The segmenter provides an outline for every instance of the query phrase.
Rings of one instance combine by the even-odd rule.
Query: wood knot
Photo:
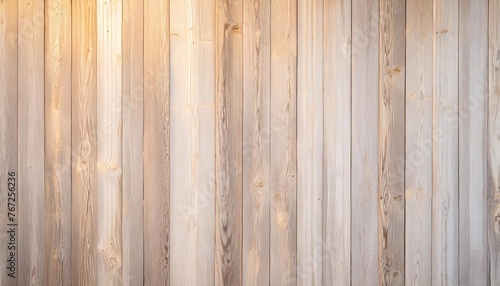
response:
[[[240,33],[241,35],[242,31],[241,26],[239,25],[234,25],[231,27],[231,31],[236,33]]]

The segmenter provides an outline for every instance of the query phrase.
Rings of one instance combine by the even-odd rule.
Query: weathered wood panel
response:
[[[243,9],[243,0],[216,0],[216,47],[215,51],[216,61],[216,161],[216,238],[215,279],[216,285],[242,285],[242,261],[243,257],[242,242],[243,231],[242,226],[243,205],[242,196],[242,157],[243,145],[242,141],[243,107],[243,72],[242,68],[243,62],[243,28],[242,23]]]
[[[41,285],[46,282],[44,239],[45,221],[45,211],[44,204],[45,200],[44,136],[44,0],[19,0],[18,5],[18,112],[18,183],[18,220],[18,284],[23,285]]]
[[[169,89],[169,2],[162,0],[147,0],[144,4],[144,285],[170,285],[170,236],[169,232],[170,218],[169,212],[170,208],[170,173],[169,122],[170,118],[169,111],[170,94]]]
[[[271,146],[270,187],[271,196],[270,201],[270,285],[297,285],[297,280],[296,272],[297,264],[297,181],[297,126],[296,122],[297,100],[297,0],[272,0],[271,5],[271,94],[270,141]]]
[[[46,283],[50,285],[66,285],[71,284],[71,168],[71,105],[72,101],[71,84],[71,0],[49,0],[44,3],[49,13],[45,13],[45,128],[45,252],[47,272]]]
[[[414,11],[406,14],[406,127],[405,186],[405,285],[431,285],[432,254],[431,249],[432,224],[431,219],[432,211],[431,207],[432,197],[432,115],[433,93],[433,0],[420,0],[418,1],[407,1],[406,11]]]

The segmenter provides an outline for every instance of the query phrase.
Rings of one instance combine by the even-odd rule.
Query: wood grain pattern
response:
[[[271,161],[270,154],[270,114],[271,102],[270,91],[271,85],[270,74],[270,1],[264,0],[254,0],[250,1],[243,1],[243,87],[243,175],[243,244],[243,285],[264,285],[269,284],[270,230],[270,204],[270,175],[269,170]]]
[[[99,285],[118,285],[122,284],[123,267],[122,262],[122,198],[123,194],[122,183],[122,102],[122,0],[97,0],[97,138],[97,172],[98,210],[97,217],[98,233],[97,250],[98,258],[97,273]]]
[[[350,285],[351,281],[351,242],[350,238],[351,232],[351,116],[351,0],[325,1],[324,11],[324,62],[323,66],[324,106],[324,144],[323,171],[324,175],[323,198],[324,203],[323,216],[323,240],[326,244],[323,248],[323,285]]]
[[[197,0],[171,0],[170,5],[171,14],[170,23],[170,44],[171,58],[170,62],[171,78],[170,90],[171,94],[170,109],[170,148],[177,151],[171,153],[171,165],[175,166],[170,173],[171,195],[170,199],[171,205],[171,285],[213,285],[215,280],[213,265],[214,258],[215,230],[215,202],[214,198],[215,146],[215,49],[215,1]],[[190,268],[194,271],[185,271]]]
[[[378,224],[379,248],[379,285],[404,285],[405,241],[404,231],[405,218],[404,200],[405,138],[405,50],[405,0],[381,0],[380,4],[379,47],[379,149],[379,220]]]
[[[71,104],[72,100],[71,85],[71,0],[49,0],[44,3],[50,13],[46,13],[45,24],[45,173],[45,251],[47,274],[45,283],[49,285],[66,285],[71,284],[71,157]]]
[[[488,202],[488,236],[489,258],[490,262],[489,267],[489,275],[487,282],[493,285],[500,283],[500,138],[500,70],[499,60],[500,46],[500,3],[497,1],[489,1],[488,32],[488,130],[488,181],[488,192],[487,196]]]
[[[418,1],[407,1],[406,10],[414,12],[406,14],[406,125],[405,186],[405,285],[431,285],[432,254],[431,250],[432,178],[432,135],[433,73],[433,0],[420,0]]]
[[[18,5],[18,76],[19,83],[18,88],[18,160],[19,164],[18,185],[18,225],[18,284],[23,285],[42,285],[46,281],[44,241],[44,204],[45,198],[44,175],[45,171],[44,164],[44,117],[44,0],[19,0]]]
[[[297,79],[297,0],[272,0],[271,5],[271,101],[270,136],[271,143],[270,190],[271,194],[270,203],[270,285],[297,285],[296,271],[297,267],[297,173]]]
[[[143,195],[144,189],[143,184],[144,180],[143,139],[144,112],[143,107],[144,69],[144,24],[144,0],[123,0],[122,55],[123,60],[122,65],[123,70],[122,77],[122,118],[123,122],[122,141],[122,163],[123,167],[122,186],[123,190],[122,203],[122,248],[123,266],[122,281],[125,286],[143,285],[143,250],[144,222]]]
[[[0,178],[0,182],[2,189],[9,184],[9,172],[14,172],[18,175],[18,74],[17,71],[18,67],[17,63],[18,57],[17,43],[18,35],[18,1],[0,1],[0,45],[0,62],[4,63],[0,71]],[[17,275],[14,277],[7,276],[9,272],[6,265],[0,263],[0,285],[12,286],[17,284]],[[10,243],[10,237],[3,234],[0,238],[0,242],[3,247],[0,250],[0,255],[5,261],[10,258],[10,253],[15,249],[8,249],[7,245]],[[0,213],[7,214],[9,198],[6,190],[0,193]],[[5,214],[1,220],[3,226],[8,224],[8,218]],[[19,212],[13,212],[17,216]],[[7,230],[2,228],[2,232]],[[15,222],[19,221],[15,218]]]
[[[243,205],[242,198],[242,151],[243,147],[242,138],[243,108],[242,104],[243,88],[242,78],[243,50],[243,37],[242,14],[243,2],[239,0],[216,0],[216,115],[216,235],[215,281],[216,285],[242,285],[242,261],[243,257],[242,244],[242,209]]]
[[[97,171],[96,167],[97,153],[97,108],[96,104],[97,96],[97,84],[96,55],[97,51],[96,36],[96,13],[97,5],[95,1],[87,0],[83,1],[72,2],[72,135],[72,148],[73,152],[72,163],[72,257],[71,263],[72,267],[72,285],[92,285],[97,283]]]
[[[170,239],[169,230],[170,220],[169,216],[170,206],[170,174],[169,119],[169,102],[170,98],[169,85],[169,21],[170,14],[168,2],[163,0],[147,0],[144,4],[144,285],[170,285]]]
[[[372,0],[368,1],[352,0],[352,75],[353,81],[352,90],[352,116],[351,171],[351,257],[352,285],[377,285],[378,277],[378,235],[377,231],[378,221],[378,180],[379,176],[378,161],[378,128],[379,110],[372,107],[379,106],[378,82],[379,74],[378,56],[379,52],[379,1]]]
[[[459,219],[459,254],[459,285],[487,285],[487,200],[487,155],[485,151],[487,147],[487,111],[488,33],[488,1],[459,1],[459,121]]]
[[[323,177],[322,169],[323,165],[323,59],[323,1],[317,0],[310,1],[298,1],[298,51],[297,62],[298,66],[297,89],[297,219],[297,277],[298,285],[321,285],[323,253],[316,250],[324,248],[322,233]]]
[[[433,284],[458,285],[458,146],[458,16],[458,1],[438,0],[434,4],[434,31],[435,35],[434,42],[434,86],[433,91],[435,98],[433,102],[433,187],[432,210],[432,255],[433,265],[432,280]]]

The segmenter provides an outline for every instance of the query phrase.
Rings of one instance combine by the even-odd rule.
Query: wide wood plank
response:
[[[380,0],[379,52],[379,151],[379,230],[378,234],[379,250],[379,285],[404,285],[404,274],[405,262],[404,251],[405,245],[404,226],[405,222],[404,197],[405,139],[405,27],[405,0]]]
[[[170,264],[169,215],[170,204],[169,200],[170,186],[169,182],[170,176],[169,157],[170,153],[169,142],[169,32],[169,3],[164,0],[147,0],[144,6],[144,285],[170,285]]]
[[[96,99],[97,85],[96,56],[97,52],[96,39],[96,2],[91,0],[72,2],[72,148],[73,152],[72,163],[72,246],[71,262],[72,268],[72,285],[92,285],[97,284],[97,177],[96,163],[97,155],[97,112]]]
[[[323,199],[324,203],[323,216],[323,240],[326,244],[323,248],[323,285],[350,285],[351,277],[351,242],[350,238],[351,232],[351,105],[351,0],[343,0],[341,1],[325,1],[324,14],[324,61],[323,66],[324,106],[324,145],[323,170],[324,176]]]
[[[459,1],[459,133],[459,238],[459,285],[487,285],[487,265],[488,261],[487,244],[487,124],[487,112],[488,30],[488,1],[484,0],[476,1]]]
[[[271,122],[270,128],[271,152],[270,181],[271,200],[270,213],[270,285],[297,285],[296,269],[297,257],[296,251],[297,247],[297,179],[297,125],[296,121],[297,103],[297,6],[297,0],[272,0],[271,5]]]
[[[121,61],[122,49],[122,0],[97,0],[97,7],[97,132],[97,173],[98,195],[98,239],[97,243],[98,251],[98,285],[119,285],[122,281],[122,195],[122,112],[122,65]]]
[[[213,267],[215,238],[215,201],[214,197],[215,185],[215,73],[215,0],[171,0],[170,5],[170,49],[171,53],[170,68],[171,87],[170,104],[170,133],[171,163],[172,169],[170,174],[171,194],[170,198],[171,206],[170,226],[171,232],[171,276],[170,280],[172,285],[214,285],[215,280]]]
[[[243,1],[243,55],[243,104],[244,108],[243,117],[243,227],[243,285],[269,285],[270,227],[269,221],[270,195],[270,176],[269,172],[270,162],[270,87],[270,63],[270,0]]]
[[[488,100],[488,132],[489,136],[488,141],[488,222],[488,237],[489,257],[490,261],[488,282],[492,285],[500,284],[500,223],[499,219],[500,215],[500,88],[500,68],[498,56],[500,52],[500,1],[489,1],[488,32],[488,91],[489,95]]]
[[[45,198],[45,252],[47,272],[46,285],[66,285],[71,284],[71,173],[71,105],[72,100],[71,85],[71,0],[47,0],[45,8],[49,11],[45,19],[45,173],[45,187],[46,191]]]
[[[379,64],[378,60],[379,34],[379,1],[373,0],[368,1],[360,0],[353,0],[352,5],[352,116],[351,171],[351,257],[352,285],[377,285],[378,277],[378,235],[377,231],[378,221],[377,217],[379,204],[378,195],[378,108],[373,108],[378,105],[378,90]]]
[[[18,208],[19,212],[18,245],[18,284],[23,285],[41,285],[46,282],[44,239],[45,222],[44,218],[45,186],[44,177],[45,173],[44,162],[44,31],[44,0],[19,0],[18,5],[18,121],[18,140],[19,144],[18,155],[19,168],[18,181]]]
[[[420,0],[418,1],[407,1],[406,32],[406,127],[405,186],[405,285],[431,285],[432,256],[431,251],[431,223],[432,177],[432,136],[433,62],[433,0]]]
[[[297,113],[297,208],[297,277],[298,285],[321,285],[322,269],[323,253],[316,250],[324,247],[322,234],[323,154],[323,54],[323,1],[317,0],[298,1],[298,42]]]
[[[0,192],[0,212],[5,215],[0,220],[3,224],[2,231],[6,233],[9,230],[3,227],[10,223],[18,223],[18,218],[14,217],[11,222],[7,215],[9,203],[14,203],[13,199],[18,198],[18,184],[16,180],[18,173],[18,94],[17,53],[18,5],[17,1],[0,1],[0,27],[0,62],[4,63],[0,71],[0,185],[2,189],[6,188],[5,191]],[[11,266],[11,253],[17,256],[17,251],[11,251],[18,246],[10,245],[10,236],[2,235],[0,238],[0,257],[4,258],[5,267],[0,267],[0,285],[7,285],[5,286],[17,285],[17,281],[18,273],[9,275],[12,271],[7,268]],[[13,193],[16,198],[9,199],[8,192]],[[13,211],[12,213],[17,216],[19,212]]]
[[[242,237],[243,233],[242,222],[242,155],[243,145],[242,140],[243,108],[242,104],[243,100],[243,73],[242,69],[243,57],[243,28],[242,24],[243,2],[239,0],[216,0],[216,115],[216,240],[215,279],[216,285],[242,285]]]
[[[451,0],[437,0],[434,4],[434,31],[435,35],[434,42],[434,86],[433,91],[435,98],[433,102],[433,186],[432,209],[432,252],[433,268],[432,276],[433,284],[452,285],[458,285],[458,146],[458,16],[458,2]]]
[[[122,143],[122,163],[123,167],[122,186],[123,190],[122,203],[122,248],[123,266],[122,281],[125,286],[143,285],[143,239],[144,233],[143,224],[144,220],[143,215],[144,211],[143,206],[144,177],[143,172],[143,117],[144,55],[143,6],[144,0],[123,0],[122,53],[123,62],[122,83],[122,116],[123,120]]]

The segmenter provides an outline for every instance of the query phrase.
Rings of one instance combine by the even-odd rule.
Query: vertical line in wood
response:
[[[47,11],[45,21],[45,170],[45,221],[46,225],[45,236],[45,252],[47,272],[46,285],[66,285],[71,284],[71,119],[71,0],[46,0],[45,7]]]
[[[271,76],[271,105],[270,132],[271,144],[270,189],[271,193],[270,204],[270,285],[297,285],[296,271],[297,265],[297,179],[297,93],[297,0],[271,0]]]
[[[458,159],[458,32],[458,2],[450,0],[436,0],[434,4],[434,15],[435,19],[434,26],[435,39],[434,80],[433,123],[433,187],[432,210],[432,256],[433,265],[432,279],[434,285],[458,285]]]
[[[72,268],[72,285],[97,285],[97,172],[96,168],[97,150],[97,108],[96,104],[97,82],[96,62],[97,58],[96,33],[96,1],[90,0],[72,1],[72,134],[72,244],[71,264]]]
[[[378,277],[378,221],[377,217],[379,201],[378,196],[378,122],[379,118],[378,109],[379,50],[379,1],[375,0],[366,1],[362,0],[353,0],[352,9],[352,114],[351,177],[351,256],[352,285],[377,285]]]
[[[143,241],[144,231],[143,186],[144,182],[143,171],[143,115],[144,57],[143,12],[144,0],[123,0],[123,19],[122,36],[123,66],[122,89],[123,95],[122,114],[123,120],[122,143],[123,185],[123,200],[122,204],[123,212],[122,230],[123,248],[123,267],[122,280],[124,285],[128,286],[143,285]]]
[[[243,94],[242,86],[243,74],[242,70],[243,60],[243,28],[242,24],[243,4],[242,0],[216,0],[216,136],[216,243],[215,280],[217,285],[242,285],[242,231],[242,205],[242,153],[243,149],[242,138],[243,132],[242,128],[243,112],[242,100]]]
[[[18,243],[18,284],[23,285],[41,285],[46,282],[45,277],[46,272],[44,266],[45,259],[44,240],[44,208],[44,132],[44,0],[19,0],[18,5],[18,77],[19,81],[18,88],[18,137],[19,147],[18,151],[19,173],[17,177],[18,183],[18,196],[17,204],[19,212]]]
[[[269,285],[270,231],[269,213],[270,203],[270,141],[271,137],[270,120],[270,75],[270,0],[253,0],[244,2],[243,9],[244,13],[243,22],[244,31],[243,36],[243,69],[243,100],[245,109],[243,113],[243,247],[243,285]]]
[[[170,14],[168,1],[160,0],[146,0],[144,8],[144,285],[170,285],[170,241],[169,231],[170,187],[169,180],[170,176],[169,157],[170,153],[169,142],[169,42],[169,20]]]
[[[500,51],[500,1],[489,1],[489,14],[488,19],[489,23],[488,36],[488,89],[489,95],[488,100],[488,135],[489,133],[488,152],[488,227],[489,259],[490,261],[488,282],[492,285],[500,284],[500,204],[500,103],[500,74],[498,66]]]
[[[464,0],[459,2],[459,112],[459,244],[459,285],[487,285],[488,259],[487,232],[487,111],[488,31],[488,0],[474,1]]]
[[[2,188],[8,188],[0,193],[0,212],[4,217],[0,220],[5,227],[10,222],[7,215],[9,204],[15,202],[8,195],[8,190],[13,190],[18,199],[18,189],[19,181],[10,179],[9,173],[14,172],[16,178],[18,178],[18,91],[18,67],[17,63],[18,59],[17,47],[18,39],[18,1],[2,1],[0,4],[0,33],[0,61],[2,64],[0,71],[0,181]],[[0,285],[17,285],[17,272],[15,277],[9,277],[8,274],[11,273],[8,269],[9,265],[5,262],[6,267],[0,267]],[[0,257],[6,260],[10,259],[10,253],[12,249],[12,245],[7,246],[10,242],[10,236],[2,235],[0,239],[1,246],[0,251]],[[19,212],[14,211],[15,219],[16,223]],[[2,227],[2,231],[9,231]],[[16,200],[18,207],[20,201]]]
[[[350,222],[351,211],[350,207],[351,197],[351,63],[351,0],[334,1],[324,0],[324,49],[323,53],[324,109],[324,133],[323,196],[324,206],[323,213],[323,240],[325,244],[322,249],[323,255],[323,285],[350,285],[351,262],[350,255],[351,251],[350,240],[351,231]]]
[[[173,167],[170,174],[171,190],[170,200],[171,204],[171,285],[213,285],[215,281],[213,265],[215,237],[215,201],[214,197],[215,185],[215,46],[215,0],[170,0],[171,17],[170,22],[170,49],[171,53],[170,68],[171,90],[170,110],[171,114],[170,131],[171,166]]]
[[[406,125],[405,184],[405,285],[431,285],[432,256],[431,251],[431,225],[432,177],[432,111],[433,97],[432,93],[433,75],[433,0],[421,0],[417,1],[407,1],[406,32]]]
[[[405,149],[405,32],[405,0],[381,0],[380,5],[379,48],[379,146],[378,154],[379,158],[379,230],[378,234],[379,250],[379,285],[404,285],[405,245],[405,209],[404,191]]]
[[[322,232],[323,178],[323,64],[323,1],[319,0],[298,1],[298,66],[297,123],[298,127],[297,152],[298,165],[297,170],[298,189],[297,218],[297,279],[299,285],[320,285],[322,281],[322,268],[323,254],[321,250],[326,246],[323,240]]]

